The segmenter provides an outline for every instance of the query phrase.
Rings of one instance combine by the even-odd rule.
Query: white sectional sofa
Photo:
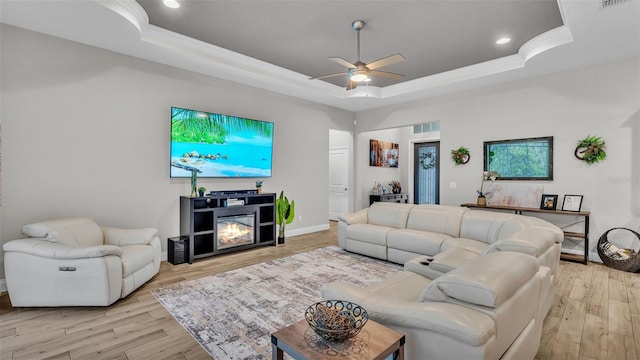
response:
[[[472,210],[463,207],[440,205],[422,205],[376,202],[368,208],[339,217],[338,230],[338,238],[339,246],[349,251],[401,264],[419,256],[425,255],[434,257],[451,249],[465,249],[456,254],[467,258],[495,251],[515,251],[531,255],[537,258],[539,265],[549,267],[554,275],[559,261],[561,246],[564,236],[561,229],[541,219],[527,216],[479,210]]]
[[[338,225],[338,241],[340,246],[349,251],[398,263],[404,263],[404,271],[365,289],[341,282],[325,284],[321,295],[326,299],[340,299],[356,302],[367,310],[371,318],[406,334],[407,342],[405,347],[408,359],[533,359],[540,342],[543,321],[553,302],[555,279],[564,234],[561,229],[541,219],[520,215],[469,209],[455,206],[402,204],[378,202],[363,210],[340,217]]]
[[[540,267],[532,256],[514,252],[495,252],[475,258],[455,269],[433,280],[410,271],[402,271],[383,281],[363,289],[343,282],[325,283],[321,295],[325,299],[339,299],[354,302],[366,309],[370,318],[406,335],[405,351],[406,359],[414,360],[429,359],[533,359],[540,344],[543,320],[547,311],[543,298],[550,279],[549,268]]]

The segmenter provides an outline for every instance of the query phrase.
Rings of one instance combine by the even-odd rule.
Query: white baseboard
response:
[[[298,229],[286,230],[286,236],[294,236],[306,234],[316,232],[328,230],[330,229],[329,223],[325,224]]]
[[[0,292],[6,292],[8,291],[7,288],[6,280],[4,279],[0,279]]]

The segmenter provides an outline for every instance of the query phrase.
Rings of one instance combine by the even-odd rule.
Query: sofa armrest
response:
[[[6,252],[19,252],[42,257],[56,259],[74,259],[97,258],[107,256],[121,256],[123,250],[117,246],[109,245],[100,245],[84,247],[73,247],[47,241],[43,238],[27,238],[10,241],[4,244],[2,249]]]
[[[365,309],[373,320],[386,324],[428,330],[458,340],[473,346],[478,346],[486,343],[496,333],[495,322],[491,317],[479,311],[461,305],[446,303],[421,303],[382,298],[364,289],[342,282],[334,282],[323,285],[322,294],[323,299],[340,299],[357,303]]]
[[[366,224],[368,221],[368,208],[366,208],[350,214],[339,215],[338,218],[339,221],[343,221],[350,225],[353,224]]]
[[[105,244],[113,245],[121,247],[131,245],[149,245],[153,239],[158,237],[157,229],[153,228],[127,229],[117,228],[113,227],[101,226],[104,237]]]

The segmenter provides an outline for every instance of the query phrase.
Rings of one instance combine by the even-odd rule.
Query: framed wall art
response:
[[[397,168],[399,160],[399,144],[380,140],[370,139],[370,166],[385,167],[393,167]]]
[[[564,198],[562,208],[563,211],[570,211],[579,212],[581,208],[582,198],[583,200],[583,195],[565,195]]]

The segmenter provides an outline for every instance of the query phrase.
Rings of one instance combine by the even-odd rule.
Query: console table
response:
[[[541,213],[554,215],[575,216],[584,218],[584,223],[583,232],[574,232],[564,231],[565,237],[574,238],[584,240],[584,255],[580,256],[574,254],[562,253],[560,257],[564,260],[576,262],[580,262],[586,265],[588,263],[589,243],[589,224],[590,212],[586,211],[581,211],[577,212],[573,211],[553,210],[545,210],[533,208],[529,208],[508,206],[495,206],[491,205],[481,206],[474,203],[465,203],[460,206],[471,208],[475,208],[493,210],[502,210],[513,211],[517,214],[523,214],[523,212],[532,213]]]
[[[409,198],[408,194],[404,193],[396,194],[390,193],[388,194],[374,195],[370,195],[369,197],[370,201],[370,205],[374,203],[375,202],[391,202],[404,203],[408,203]]]

